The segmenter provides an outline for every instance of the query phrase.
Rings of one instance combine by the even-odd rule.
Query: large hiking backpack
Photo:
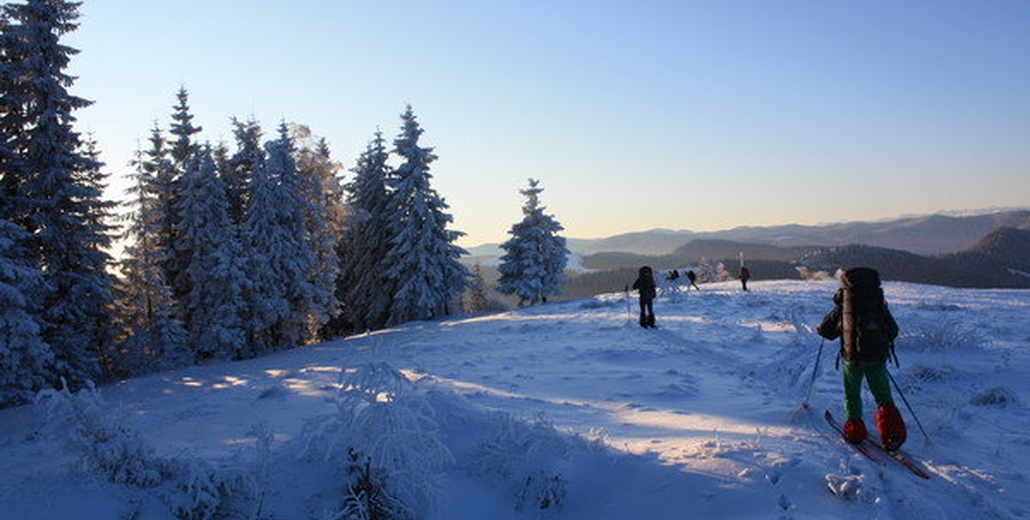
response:
[[[844,359],[854,363],[875,364],[886,362],[892,353],[893,339],[897,333],[896,326],[889,317],[881,286],[878,272],[872,268],[859,267],[846,270],[842,277],[842,299],[841,326],[842,342],[841,353]]]
[[[649,266],[644,266],[638,269],[638,278],[633,287],[634,289],[638,289],[641,298],[647,300],[651,300],[655,298],[657,293],[655,282],[653,276],[653,269]]]

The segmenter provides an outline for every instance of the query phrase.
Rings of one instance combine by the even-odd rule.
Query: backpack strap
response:
[[[894,363],[897,368],[900,368],[900,362],[896,353],[894,339],[890,339],[888,345],[889,359],[893,359]],[[889,313],[883,293],[881,288],[880,294],[881,294],[880,300],[881,314],[884,320],[883,326],[886,328],[886,321]]]

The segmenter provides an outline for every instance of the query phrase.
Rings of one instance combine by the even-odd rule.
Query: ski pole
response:
[[[625,292],[625,298],[627,306],[627,318],[630,323],[633,319],[632,315],[632,311],[630,302],[629,285],[626,285],[624,290]]]
[[[803,409],[810,409],[810,397],[813,390],[818,371],[819,366],[825,340],[825,338],[821,338],[821,339],[811,379],[810,384],[805,400],[802,404]]]
[[[929,437],[904,394],[892,374],[888,369],[887,373],[894,386],[919,428],[927,441]]]

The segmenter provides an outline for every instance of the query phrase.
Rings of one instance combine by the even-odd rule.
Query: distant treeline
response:
[[[627,283],[632,283],[638,266],[649,265],[659,271],[689,268],[698,268],[704,282],[734,277],[739,265],[739,254],[743,253],[753,280],[774,279],[795,279],[816,276],[820,273],[832,275],[839,268],[862,265],[876,267],[886,280],[969,288],[1030,288],[1030,231],[1011,228],[999,228],[965,251],[946,255],[926,256],[893,249],[863,245],[790,247],[732,242],[725,240],[694,240],[668,255],[637,255],[630,253],[600,253],[583,257],[582,265],[594,271],[571,277],[565,286],[566,297],[583,297],[605,292],[621,291]]]

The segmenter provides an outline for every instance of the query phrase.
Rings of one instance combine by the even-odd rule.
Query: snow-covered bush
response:
[[[342,510],[335,518],[343,520],[382,520],[396,518],[403,518],[407,517],[405,505],[389,491],[386,472],[382,468],[372,467],[371,458],[363,456],[353,449],[349,452],[349,459],[346,469],[349,480]]]
[[[433,506],[441,491],[437,473],[453,461],[453,456],[442,440],[434,410],[424,393],[393,367],[383,362],[370,362],[341,373],[336,414],[309,422],[304,429],[309,453],[322,452],[326,458],[337,461],[346,474],[348,494],[344,499],[344,506],[337,519],[405,518],[419,516]]]
[[[543,421],[527,423],[505,416],[490,424],[496,429],[485,434],[477,453],[473,454],[467,468],[472,474],[496,481],[510,494],[513,508],[517,511],[527,509],[560,509],[565,501],[567,483],[558,465],[569,458],[572,447],[569,439],[555,431],[551,425]]]
[[[251,476],[245,472],[215,468],[197,459],[167,460],[171,478],[161,491],[160,495],[162,499],[176,517],[183,520],[209,520],[217,518],[232,518],[249,509],[256,493],[254,482]]]
[[[34,400],[37,411],[42,414],[47,432],[63,440],[66,447],[77,459],[83,470],[102,472],[111,482],[147,488],[160,484],[166,476],[163,462],[156,457],[152,448],[140,439],[136,433],[118,422],[105,407],[97,389],[91,384],[86,388],[74,395],[66,388],[58,390],[50,389],[39,392]]]
[[[969,347],[981,347],[989,345],[990,339],[979,329],[966,325],[959,320],[943,319],[937,319],[924,323],[919,323],[908,327],[899,337],[899,350],[908,349],[930,351],[938,351]]]
[[[908,378],[916,383],[930,383],[944,381],[954,376],[954,371],[949,365],[939,366],[929,366],[918,364],[910,368]]]
[[[559,509],[564,505],[566,490],[566,482],[560,473],[549,474],[541,470],[534,474],[527,476],[522,485],[515,494],[515,510],[520,512],[526,508],[543,510],[552,508]]]
[[[121,423],[91,383],[84,389],[73,395],[67,388],[40,391],[35,398],[35,407],[43,416],[47,434],[62,440],[67,450],[76,457],[81,469],[102,473],[110,482],[143,489],[151,489],[176,517],[185,520],[204,520],[229,517],[250,509],[256,495],[254,481],[248,471],[215,468],[198,460],[159,457],[151,446],[134,431]]]
[[[970,403],[976,406],[994,407],[1001,408],[1018,405],[1019,399],[1014,391],[1005,387],[994,387],[975,394],[970,400]]]

